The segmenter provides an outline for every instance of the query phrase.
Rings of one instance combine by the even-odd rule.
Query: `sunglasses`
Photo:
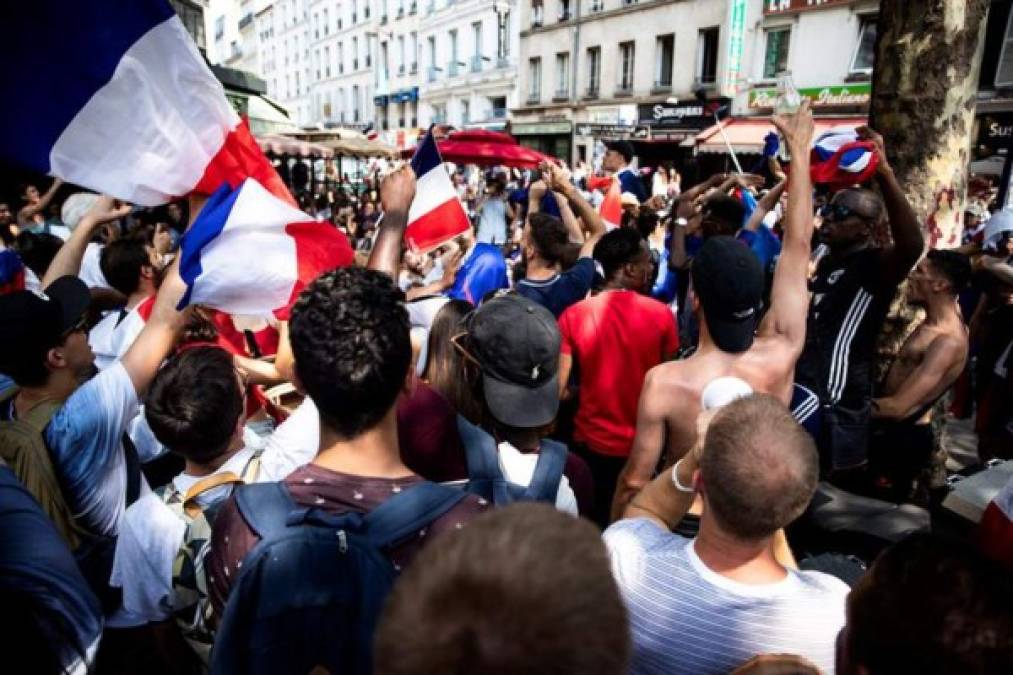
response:
[[[820,214],[825,221],[836,222],[845,220],[850,216],[854,216],[864,220],[867,219],[863,215],[845,205],[838,203],[830,203],[823,206],[820,210]]]
[[[463,342],[468,336],[468,332],[462,332],[451,336],[450,341],[457,352],[468,361],[481,370],[482,367],[480,361],[464,346]]]

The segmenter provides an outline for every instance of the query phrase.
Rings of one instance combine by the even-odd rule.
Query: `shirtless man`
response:
[[[873,400],[872,415],[876,421],[870,448],[870,468],[880,494],[899,501],[909,498],[914,479],[928,463],[935,445],[930,423],[933,405],[962,373],[968,357],[968,335],[956,297],[967,284],[971,274],[971,267],[967,257],[955,251],[930,250],[909,276],[907,295],[910,303],[925,308],[927,316],[906,341],[888,373],[881,396]]]
[[[813,226],[812,188],[809,173],[809,157],[814,123],[807,103],[795,115],[777,116],[772,120],[788,143],[793,159],[782,253],[774,275],[770,308],[753,339],[763,294],[764,276],[759,261],[747,246],[729,237],[711,237],[696,255],[691,272],[696,294],[693,303],[700,322],[699,348],[689,359],[660,364],[648,372],[640,397],[636,434],[629,458],[619,477],[612,512],[613,520],[620,516],[631,499],[653,476],[663,449],[668,463],[680,459],[696,442],[695,422],[701,410],[701,395],[707,383],[720,376],[740,377],[756,391],[771,394],[788,404],[791,398],[795,363],[804,345],[808,302],[807,275]]]

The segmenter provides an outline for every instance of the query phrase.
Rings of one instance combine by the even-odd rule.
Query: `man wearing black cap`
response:
[[[632,162],[635,152],[631,143],[623,140],[609,142],[605,144],[607,150],[602,161],[602,168],[607,172],[611,173],[617,177],[620,183],[622,192],[634,194],[640,203],[644,203],[648,198],[647,190],[637,174],[628,165]]]
[[[731,375],[747,382],[755,391],[772,394],[787,404],[791,400],[794,366],[804,344],[808,302],[807,275],[813,224],[809,154],[813,130],[812,116],[806,103],[795,115],[774,117],[774,122],[788,143],[794,159],[782,253],[775,270],[770,309],[759,324],[765,277],[757,257],[744,243],[723,235],[710,238],[695,256],[691,272],[696,294],[693,307],[700,320],[699,349],[689,359],[661,364],[647,374],[639,401],[636,436],[627,463],[620,474],[611,515],[619,517],[626,505],[651,478],[664,449],[668,462],[680,459],[696,440],[695,422],[700,411],[703,388],[715,378]]]
[[[463,347],[479,366],[481,373],[476,393],[484,403],[487,430],[498,440],[499,463],[508,482],[527,486],[533,478],[543,440],[552,429],[559,407],[559,378],[560,332],[552,313],[538,303],[513,292],[501,292],[466,318],[467,338]],[[586,462],[568,451],[555,502],[558,509],[574,514],[590,515],[593,499],[593,483]]]
[[[46,474],[46,483],[18,474],[70,540],[72,531],[82,530],[99,535],[115,535],[125,508],[128,480],[127,458],[122,443],[125,428],[138,412],[138,400],[172,346],[184,320],[176,307],[185,289],[175,267],[166,279],[146,326],[122,359],[94,377],[94,355],[88,344],[86,314],[91,299],[87,286],[76,277],[62,276],[46,286],[44,297],[25,290],[0,297],[0,371],[17,385],[0,393],[0,422],[27,421],[41,432],[49,457],[33,456],[35,461],[30,468],[22,451],[3,443],[3,458],[13,467],[37,476],[40,470]],[[89,235],[86,227],[71,236],[86,241]],[[141,479],[139,491],[147,490]]]

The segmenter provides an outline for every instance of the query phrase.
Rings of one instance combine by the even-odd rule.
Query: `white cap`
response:
[[[85,192],[81,192],[70,195],[64,202],[61,211],[61,219],[64,225],[70,230],[74,230],[83,216],[88,212],[99,198],[97,194]]]
[[[988,220],[985,225],[983,236],[984,244],[995,246],[1001,233],[1009,231],[1013,231],[1013,213],[1006,210],[1001,210],[994,213]]]
[[[735,400],[751,395],[754,391],[750,385],[740,378],[728,376],[713,379],[704,389],[701,396],[701,406],[703,410],[719,408]]]

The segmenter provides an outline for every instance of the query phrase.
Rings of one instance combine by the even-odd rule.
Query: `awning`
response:
[[[330,148],[318,143],[313,143],[275,134],[268,134],[260,136],[256,136],[256,140],[261,149],[266,153],[279,156],[287,155],[328,159],[334,155],[334,151]]]
[[[727,148],[725,140],[720,132],[722,126],[724,130],[724,134],[735,153],[761,154],[764,146],[764,137],[775,128],[769,118],[730,118],[712,126],[696,135],[695,142],[698,153],[727,153]],[[869,122],[866,117],[834,117],[814,119],[814,138],[826,131],[838,126],[855,127],[865,125]]]
[[[331,149],[337,156],[370,157],[392,157],[397,153],[396,149],[389,145],[378,141],[370,141],[362,137],[350,137],[339,139],[320,141],[319,144]]]
[[[254,135],[283,133],[293,131],[298,131],[298,128],[283,111],[281,106],[265,96],[249,96],[247,113],[251,130]]]

